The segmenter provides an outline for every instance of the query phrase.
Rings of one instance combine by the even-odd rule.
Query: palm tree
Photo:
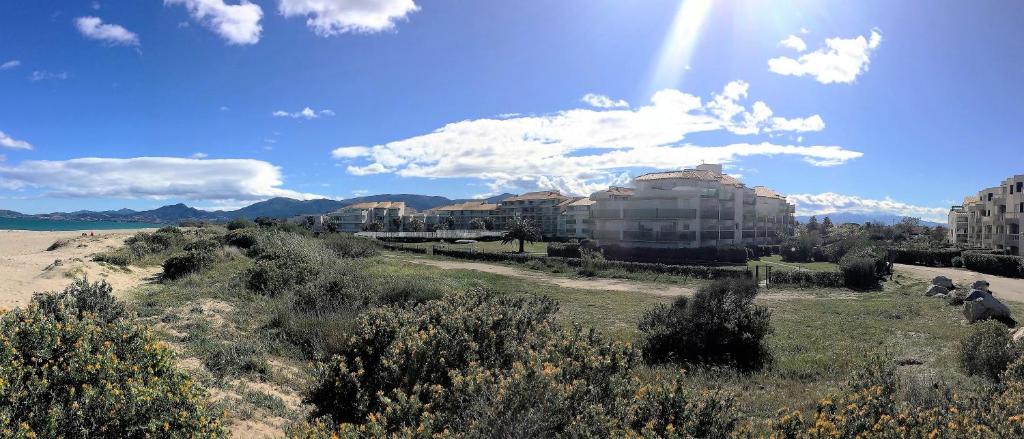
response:
[[[528,242],[533,243],[542,239],[540,230],[533,225],[531,221],[521,217],[514,217],[506,223],[506,231],[502,239],[502,244],[508,244],[518,240],[519,246],[519,253],[524,253],[524,242]]]

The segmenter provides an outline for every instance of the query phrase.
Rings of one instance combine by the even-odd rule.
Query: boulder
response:
[[[989,292],[975,289],[964,300],[964,304],[963,313],[968,322],[973,323],[980,320],[993,319],[1005,322],[1014,322],[1010,315],[1010,310],[1003,304],[992,296]]]
[[[972,285],[972,290],[978,290],[986,292],[989,292],[989,285],[990,285],[987,281],[981,280],[977,280],[979,281],[975,281]]]
[[[941,286],[948,290],[955,288],[952,281],[950,278],[943,276],[937,276],[932,280],[931,284],[937,286]]]
[[[949,291],[946,287],[936,284],[929,287],[925,293],[925,296],[930,296],[928,297],[939,295],[943,297],[949,293]]]
[[[958,290],[953,290],[948,293],[947,298],[949,305],[958,306],[964,303],[965,298],[966,298],[968,293],[962,289],[956,289]]]

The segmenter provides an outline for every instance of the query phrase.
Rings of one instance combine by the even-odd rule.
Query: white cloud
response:
[[[917,217],[938,222],[945,222],[945,218],[948,212],[948,208],[917,206],[897,201],[887,197],[881,200],[863,198],[852,195],[843,195],[830,192],[816,194],[803,194],[787,195],[787,200],[795,204],[797,208],[797,215],[821,215],[839,212],[848,213],[873,214],[881,213]]]
[[[614,182],[623,182],[623,172],[631,168],[675,169],[704,162],[727,163],[752,155],[792,155],[818,166],[833,166],[860,157],[863,153],[829,145],[784,145],[769,143],[735,143],[717,146],[696,145],[684,141],[691,133],[723,131],[739,135],[748,135],[762,132],[809,131],[824,128],[824,123],[818,115],[793,119],[774,117],[768,105],[757,101],[750,110],[737,101],[746,97],[748,86],[741,80],[729,84],[709,102],[702,103],[701,98],[673,89],[662,90],[654,94],[649,104],[632,109],[571,109],[548,115],[466,120],[448,124],[430,133],[373,146],[349,146],[336,149],[331,153],[335,158],[355,162],[347,165],[347,171],[354,175],[393,173],[405,177],[446,178],[472,178],[484,181],[492,190],[553,188],[576,194],[586,194]]]
[[[418,6],[411,0],[279,0],[279,11],[284,17],[303,16],[309,17],[306,23],[319,36],[330,36],[346,33],[373,33],[393,29],[397,20],[404,19],[409,14],[418,10]]]
[[[223,0],[164,0],[164,5],[184,5],[189,11],[192,18],[209,28],[226,40],[229,44],[244,45],[256,44],[260,39],[262,28],[260,24],[263,14],[261,7],[246,0],[239,0],[239,4],[228,4]]]
[[[587,93],[581,100],[583,102],[593,107],[600,108],[628,108],[629,104],[626,100],[614,100],[604,95],[591,93]]]
[[[77,17],[74,21],[77,28],[82,35],[88,38],[102,41],[112,45],[120,45],[139,46],[140,42],[138,35],[119,25],[113,24],[105,24],[101,18],[92,16]]]
[[[869,66],[871,53],[880,46],[882,36],[879,30],[872,30],[868,37],[860,36],[851,39],[833,38],[826,39],[825,43],[826,47],[802,55],[798,58],[782,57],[773,58],[768,61],[769,70],[782,75],[803,76],[807,75],[813,77],[819,82],[824,84],[837,83],[853,83],[860,74],[867,71]]]
[[[790,48],[799,52],[806,50],[807,46],[805,42],[799,37],[795,35],[790,35],[778,43],[782,47]]]
[[[365,189],[360,189],[356,190],[352,191],[353,196],[358,197],[360,197],[365,196],[369,194],[369,191]]]
[[[29,78],[31,81],[54,80],[65,80],[69,78],[69,74],[65,72],[61,72],[57,73],[46,71],[40,70],[36,70],[38,71],[33,71]]]
[[[194,153],[189,157],[193,158],[200,159],[208,157],[208,154],[201,152],[198,152]]]
[[[22,140],[18,140],[13,138],[2,131],[0,131],[0,147],[5,147],[15,149],[32,149],[33,147],[29,142]]]
[[[51,197],[94,198],[107,197],[116,198],[218,200],[254,200],[280,196],[310,200],[319,196],[281,188],[283,181],[280,169],[267,162],[250,159],[203,159],[163,157],[139,157],[135,158],[81,158],[59,161],[24,161],[15,166],[0,166],[0,186],[16,189],[38,188]]]
[[[317,111],[310,108],[310,107],[306,107],[298,112],[289,112],[281,110],[275,111],[271,115],[278,117],[303,118],[309,120],[318,118],[322,116],[334,116],[336,113],[329,109],[325,109]]]
[[[803,34],[807,34],[811,32],[807,29],[803,27],[802,26],[799,30],[799,33]]]
[[[21,65],[21,62],[18,60],[10,60],[1,64],[0,65],[0,70],[7,70],[15,68]]]

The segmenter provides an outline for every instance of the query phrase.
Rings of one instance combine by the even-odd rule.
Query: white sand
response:
[[[12,231],[0,230],[0,309],[26,305],[34,292],[61,290],[76,278],[85,275],[92,281],[105,280],[113,286],[116,294],[147,281],[160,272],[158,267],[137,268],[132,266],[129,272],[113,268],[108,268],[90,260],[92,254],[122,246],[123,240],[141,230],[108,230],[96,232],[94,237],[82,236],[82,232],[69,231],[55,232],[33,231]],[[71,239],[70,244],[53,251],[45,250],[58,239]],[[56,260],[62,261],[60,265],[52,266]]]

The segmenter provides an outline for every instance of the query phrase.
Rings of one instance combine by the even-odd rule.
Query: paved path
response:
[[[899,264],[893,264],[897,272],[928,281],[939,275],[948,277],[959,287],[969,287],[974,281],[983,279],[990,283],[990,289],[997,298],[1024,303],[1024,279],[1009,278],[979,273],[961,268],[933,267]]]
[[[669,297],[675,297],[683,295],[692,295],[694,290],[690,288],[668,284],[622,279],[596,278],[578,278],[557,276],[535,270],[524,270],[504,265],[490,264],[485,263],[415,258],[402,258],[408,262],[431,266],[444,269],[459,269],[472,270],[531,280],[554,285],[565,288],[608,291],[636,292]]]

